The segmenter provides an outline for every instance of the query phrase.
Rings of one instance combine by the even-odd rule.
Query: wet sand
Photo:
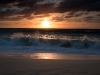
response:
[[[100,60],[53,60],[51,59],[52,60],[36,59],[32,59],[20,57],[14,57],[10,56],[0,55],[0,75],[100,75]]]

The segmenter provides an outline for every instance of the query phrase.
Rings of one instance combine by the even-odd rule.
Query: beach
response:
[[[3,28],[4,29],[0,29],[0,75],[100,75],[100,30],[90,29],[33,29],[25,28],[27,29],[21,28],[22,29],[17,28],[13,28],[9,29]]]
[[[49,59],[34,59],[26,58],[19,56],[20,57],[16,56],[16,57],[11,56],[7,56],[4,54],[5,55],[1,54],[0,55],[0,75],[100,75],[100,60],[96,59],[97,60],[92,59],[94,60],[90,59],[92,60],[62,60],[60,59],[61,60]]]

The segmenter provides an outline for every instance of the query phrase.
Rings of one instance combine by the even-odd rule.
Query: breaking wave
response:
[[[76,37],[65,35],[58,35],[54,34],[53,36],[53,34],[49,35],[47,34],[43,35],[43,34],[36,33],[32,35],[27,35],[20,33],[16,33],[18,34],[14,34],[9,37],[4,38],[6,37],[4,37],[0,38],[0,46],[24,46],[39,47],[58,47],[69,48],[84,49],[90,49],[88,48],[95,49],[100,49],[100,40],[99,38],[84,36],[79,36],[81,37],[77,36],[79,37],[75,36]]]

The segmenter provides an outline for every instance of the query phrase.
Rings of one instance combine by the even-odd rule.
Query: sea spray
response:
[[[8,32],[10,33],[6,32],[0,33],[1,37],[0,35],[0,52],[3,51],[20,52],[49,52],[47,51],[54,52],[59,52],[76,53],[96,53],[96,54],[100,53],[100,35],[97,33],[98,34],[94,34],[95,30],[90,33],[90,32],[85,33],[81,32],[79,33],[76,29],[75,33],[74,31],[70,31],[66,30],[66,31],[61,30],[61,33],[59,29],[59,31],[51,30],[38,31],[34,31],[34,28],[32,33],[32,30],[28,32],[28,30],[25,31],[25,29],[19,30],[21,29],[17,29],[15,30],[13,31],[15,32]]]

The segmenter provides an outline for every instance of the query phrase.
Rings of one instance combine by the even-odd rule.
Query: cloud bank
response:
[[[95,11],[99,12],[100,10],[100,0],[62,0],[59,4],[52,2],[48,3],[50,2],[47,2],[47,0],[0,0],[0,20],[13,20],[11,19],[19,20],[25,18],[29,19],[33,19],[32,14],[35,15],[45,14],[52,13],[60,13],[71,12],[71,13],[66,16],[64,17],[67,18],[78,17],[83,15],[83,13],[79,13],[79,14],[72,13],[73,12],[84,11],[90,12],[91,11]],[[90,18],[92,17],[87,17]],[[62,20],[61,18],[60,20]],[[15,17],[12,17],[13,16]]]

